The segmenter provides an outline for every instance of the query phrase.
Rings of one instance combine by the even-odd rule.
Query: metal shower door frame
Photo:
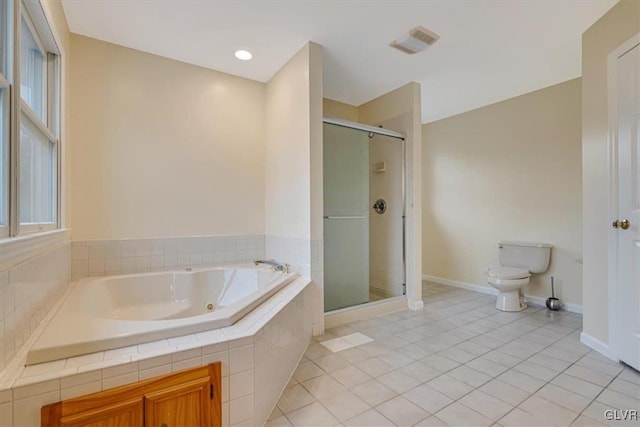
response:
[[[403,295],[406,295],[406,208],[406,152],[405,147],[407,138],[405,134],[399,132],[378,127],[340,119],[324,117],[322,123],[329,124],[362,131],[370,133],[393,138],[401,141],[402,157],[402,175],[401,179],[402,185],[402,203],[403,207],[402,212],[402,257],[403,279]]]

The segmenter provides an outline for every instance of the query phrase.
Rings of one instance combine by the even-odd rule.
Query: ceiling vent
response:
[[[431,45],[432,45],[440,38],[437,34],[421,26],[417,26],[404,35],[390,43],[390,47],[397,49],[407,54],[414,54],[422,51]]]

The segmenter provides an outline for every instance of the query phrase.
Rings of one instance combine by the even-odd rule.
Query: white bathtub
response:
[[[232,325],[296,277],[295,273],[276,272],[266,267],[254,267],[250,265],[126,275],[83,279],[77,283],[29,351],[26,361],[27,365],[62,359],[79,355],[211,330]]]

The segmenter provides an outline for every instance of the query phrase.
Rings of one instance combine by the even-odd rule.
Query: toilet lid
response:
[[[502,267],[495,269],[490,269],[488,274],[492,277],[503,279],[518,279],[525,278],[530,276],[530,272],[526,269],[507,267]]]

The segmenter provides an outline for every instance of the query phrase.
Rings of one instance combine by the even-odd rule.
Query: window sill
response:
[[[27,260],[44,252],[52,248],[63,244],[69,242],[70,229],[56,229],[58,230],[49,231],[11,238],[6,238],[0,239],[0,271],[7,269],[14,265]]]

